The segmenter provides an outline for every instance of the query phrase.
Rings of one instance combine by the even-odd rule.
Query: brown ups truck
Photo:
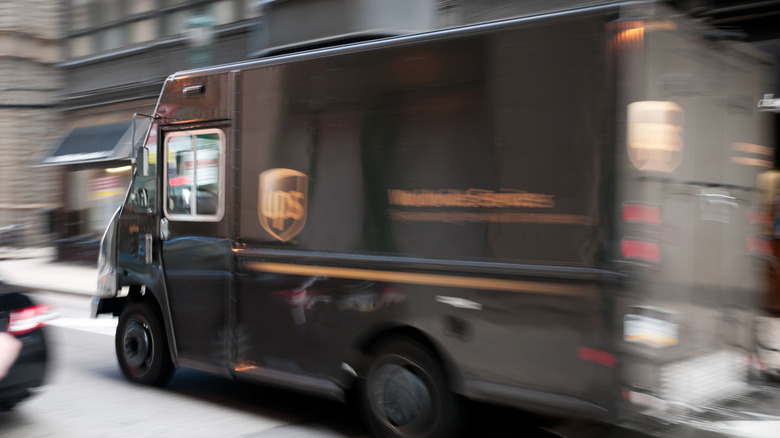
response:
[[[163,385],[176,367],[186,367],[342,400],[353,393],[375,435],[385,437],[448,437],[456,430],[461,398],[613,424],[674,424],[717,403],[749,392],[749,364],[755,352],[754,320],[764,295],[763,262],[771,252],[758,208],[757,176],[773,158],[758,102],[768,90],[769,65],[762,56],[659,4],[611,3],[284,55],[176,73],[166,79],[145,141],[140,140],[131,187],[103,237],[93,312],[119,315],[115,346],[122,371],[131,381]]]

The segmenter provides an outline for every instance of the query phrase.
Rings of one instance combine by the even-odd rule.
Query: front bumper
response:
[[[90,307],[90,318],[97,318],[98,315],[103,314],[110,313],[114,314],[119,298],[115,297],[108,298],[93,296],[91,300]]]

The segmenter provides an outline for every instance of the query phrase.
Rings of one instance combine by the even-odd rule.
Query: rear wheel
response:
[[[458,402],[456,396],[450,391],[442,368],[432,353],[424,347],[414,342],[401,339],[394,339],[377,349],[361,387],[362,406],[367,422],[375,435],[384,438],[420,438],[451,437],[456,435]]]
[[[116,353],[121,370],[128,379],[134,382],[161,386],[168,382],[173,373],[174,369],[170,356],[166,335],[163,329],[162,318],[159,311],[147,303],[134,301],[129,303],[122,311],[117,328],[115,340]]]

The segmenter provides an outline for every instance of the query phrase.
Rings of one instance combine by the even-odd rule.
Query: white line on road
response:
[[[47,325],[57,326],[95,333],[109,335],[114,335],[115,333],[118,320],[115,318],[99,318],[95,319],[91,318],[77,318],[60,316],[47,322]]]

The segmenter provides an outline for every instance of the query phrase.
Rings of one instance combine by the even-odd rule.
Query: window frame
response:
[[[172,221],[193,222],[219,222],[224,218],[225,206],[226,136],[222,129],[215,128],[199,129],[164,132],[162,155],[164,164],[163,169],[163,179],[162,208],[164,216]],[[194,162],[197,163],[197,139],[199,135],[208,135],[217,134],[219,139],[218,188],[216,204],[216,212],[212,214],[187,213],[185,214],[169,211],[169,168],[168,154],[170,140],[177,137],[190,137]],[[197,205],[197,193],[195,203]],[[158,165],[160,161],[158,156]]]

